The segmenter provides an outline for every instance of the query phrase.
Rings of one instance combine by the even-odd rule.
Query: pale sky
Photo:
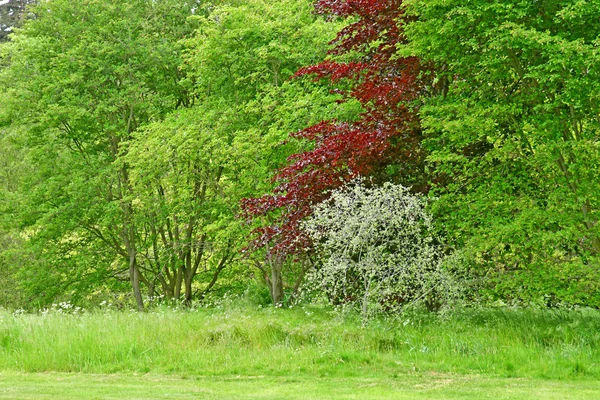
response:
[[[0,5],[3,5],[9,3],[10,0],[0,0]]]

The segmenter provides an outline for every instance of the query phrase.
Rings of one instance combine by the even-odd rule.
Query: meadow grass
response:
[[[372,321],[364,326],[358,319],[340,316],[325,308],[311,307],[289,309],[240,307],[224,309],[202,309],[186,311],[161,308],[145,313],[105,310],[74,315],[57,313],[17,315],[0,311],[0,371],[10,373],[69,372],[96,374],[134,373],[173,374],[182,377],[262,376],[284,378],[393,379],[402,376],[431,373],[486,376],[496,378],[525,378],[593,380],[600,378],[600,312],[593,310],[465,310],[446,315],[419,313],[406,314],[393,321]]]

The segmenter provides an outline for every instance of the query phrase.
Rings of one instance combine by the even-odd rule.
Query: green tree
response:
[[[328,41],[334,36],[335,26],[312,14],[310,1],[285,0],[274,2],[251,0],[215,7],[208,15],[197,17],[198,28],[196,34],[184,43],[187,49],[182,69],[187,76],[182,83],[192,94],[188,106],[134,134],[125,161],[133,167],[132,178],[141,215],[152,216],[144,222],[149,233],[145,256],[152,265],[153,274],[166,295],[176,297],[183,291],[186,302],[190,302],[195,291],[201,297],[210,289],[223,269],[232,262],[247,244],[245,240],[251,227],[237,218],[240,199],[270,190],[269,176],[285,159],[302,145],[293,141],[283,144],[289,132],[300,129],[304,124],[316,122],[322,115],[343,114],[348,106],[338,106],[326,87],[306,81],[288,82],[289,77],[301,66],[314,61],[326,53]],[[254,262],[278,303],[282,300],[284,282],[281,269],[276,265],[274,274],[268,269],[272,266],[254,254]],[[193,288],[193,281],[199,272],[207,272],[206,277]],[[247,263],[250,259],[246,258],[236,264]]]
[[[18,280],[19,265],[24,264],[29,255],[21,251],[23,241],[14,217],[18,210],[15,206],[19,200],[19,183],[22,178],[31,167],[22,159],[23,152],[16,143],[15,133],[0,127],[0,307],[6,307],[10,306],[17,307],[22,301],[22,292],[19,287]]]
[[[118,157],[125,151],[124,145],[141,126],[158,119],[187,101],[188,97],[180,85],[180,39],[193,31],[187,19],[197,5],[195,1],[173,0],[156,1],[138,0],[125,2],[109,0],[88,0],[76,2],[53,0],[32,8],[35,18],[29,19],[3,48],[3,60],[10,65],[0,73],[3,92],[4,123],[19,129],[24,138],[28,163],[36,167],[24,179],[21,222],[29,227],[30,243],[47,262],[39,263],[41,275],[50,275],[56,284],[45,286],[66,288],[83,281],[128,276],[139,308],[144,307],[140,285],[145,278],[140,270],[138,248],[142,232],[136,224],[129,166]]]
[[[405,29],[411,44],[402,50],[433,64],[437,73],[421,111],[423,125],[428,134],[429,160],[437,174],[436,191],[441,198],[436,212],[446,223],[446,232],[456,247],[464,249],[471,266],[491,280],[495,295],[528,300],[546,297],[573,303],[598,304],[598,256],[600,252],[600,182],[597,178],[600,162],[599,139],[600,127],[600,75],[599,64],[600,12],[595,2],[575,0],[505,1],[409,0],[408,10],[419,17]]]
[[[126,4],[110,0],[88,0],[76,4],[55,0],[33,9],[34,15],[3,49],[2,63],[9,66],[0,72],[2,125],[18,138],[19,160],[34,168],[23,170],[15,195],[4,205],[16,212],[5,219],[18,224],[28,258],[32,256],[27,268],[18,268],[31,296],[46,302],[62,292],[79,297],[104,288],[121,289],[126,277],[140,310],[143,306],[143,285],[148,293],[187,301],[205,296],[225,273],[232,280],[240,279],[226,266],[242,264],[239,255],[251,226],[236,218],[240,199],[270,190],[269,175],[304,144],[286,140],[289,133],[321,119],[356,115],[356,105],[337,105],[327,86],[305,80],[287,81],[297,68],[322,58],[339,25],[328,23],[312,13],[311,2],[254,0],[202,7],[194,1],[166,0],[162,1],[138,0]],[[254,254],[254,262],[279,303],[285,282],[279,264],[271,274],[267,263]]]

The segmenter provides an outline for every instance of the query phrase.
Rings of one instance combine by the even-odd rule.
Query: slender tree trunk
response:
[[[125,247],[127,252],[129,268],[130,282],[131,282],[134,296],[139,311],[144,311],[144,306],[141,291],[140,278],[141,274],[137,262],[137,251],[135,241],[136,241],[135,232],[135,226],[133,225],[131,207],[129,204],[124,204],[123,207],[124,214],[123,229],[123,238]]]
[[[135,249],[131,249],[129,257],[129,271],[130,279],[132,286],[135,300],[137,305],[138,311],[144,311],[144,305],[142,296],[141,292],[140,279],[140,273],[139,269],[137,265],[137,259]]]
[[[227,261],[233,259],[233,256],[229,258],[229,254],[225,254],[221,259],[216,269],[210,282],[207,286],[202,292],[199,296],[199,301],[203,301],[206,296],[215,284],[221,271],[227,266]]]
[[[156,290],[156,279],[155,281],[151,281],[146,278],[142,272],[140,270],[139,277],[140,282],[146,286],[148,290],[148,295],[151,299],[155,296]]]
[[[272,288],[271,292],[272,296],[273,304],[277,306],[281,304],[283,300],[284,296],[284,289],[282,273],[283,265],[279,257],[275,257],[275,260],[271,260],[271,284]]]
[[[284,286],[282,273],[283,267],[283,258],[277,254],[272,253],[268,245],[266,247],[266,255],[265,259],[266,263],[269,267],[270,271],[264,271],[264,278],[269,288],[272,300],[274,305],[277,306],[282,303],[284,296]],[[269,277],[267,272],[270,272],[270,280]]]
[[[172,299],[174,295],[173,292],[171,285],[167,281],[162,274],[162,272],[160,272],[157,278],[158,278],[161,288],[166,299]]]
[[[187,273],[184,280],[184,303],[186,307],[187,307],[191,306],[192,302],[193,295],[192,290],[193,277],[194,277],[191,273]]]
[[[127,167],[124,163],[120,168],[118,175],[118,194],[122,211],[123,220],[122,223],[122,237],[127,253],[129,268],[129,275],[135,300],[139,311],[144,311],[144,305],[141,290],[141,273],[137,264],[136,229],[134,220],[132,204],[129,200],[126,200],[126,196],[132,192],[129,182],[128,171]],[[115,135],[111,135],[111,150],[116,159],[119,154],[119,138]],[[130,107],[127,132],[131,134],[133,121],[133,107]]]
[[[292,293],[289,299],[290,303],[294,301],[298,298],[299,294],[299,290],[302,283],[307,272],[312,268],[313,264],[312,260],[308,259],[303,262],[300,273],[297,278],[292,289]]]
[[[172,297],[179,300],[181,295],[181,291],[183,283],[183,266],[180,266],[177,270],[175,278],[174,296]]]

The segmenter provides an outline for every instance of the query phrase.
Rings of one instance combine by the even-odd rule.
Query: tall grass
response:
[[[86,312],[80,315],[67,315],[59,313],[14,315],[8,312],[0,312],[0,370],[31,372],[52,371],[101,373],[134,372],[174,373],[188,375],[354,376],[395,376],[418,371],[491,374],[495,376],[561,378],[600,378],[600,312],[593,310],[550,311],[544,310],[464,310],[447,316],[423,313],[404,316],[395,321],[373,321],[366,326],[351,318],[342,318],[322,308],[264,309],[235,307],[226,310],[208,309],[181,311],[162,308],[146,313],[119,311]]]

